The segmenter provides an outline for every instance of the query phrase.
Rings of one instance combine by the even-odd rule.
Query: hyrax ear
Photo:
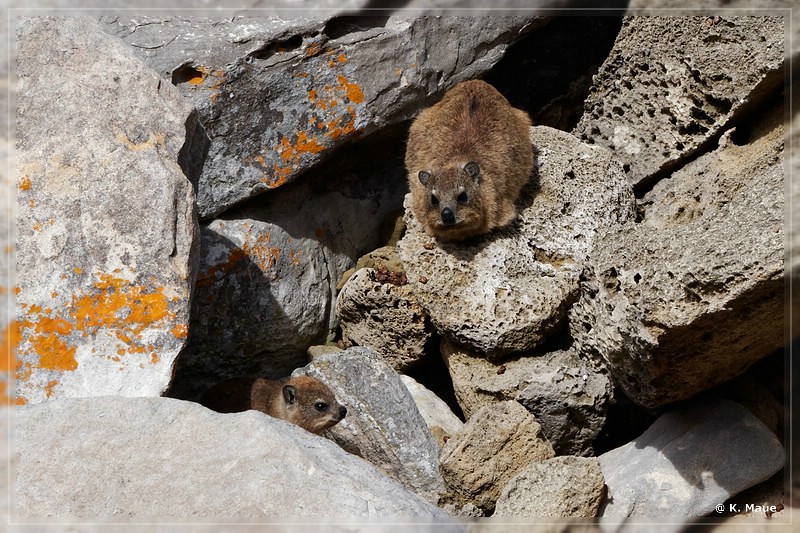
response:
[[[430,180],[430,173],[424,170],[419,172],[418,177],[420,182],[425,186],[427,186]]]
[[[287,404],[294,404],[296,401],[296,388],[292,385],[283,385],[282,392],[285,400]]]
[[[477,181],[480,174],[480,168],[478,164],[474,161],[470,161],[464,166],[464,170],[473,180]]]

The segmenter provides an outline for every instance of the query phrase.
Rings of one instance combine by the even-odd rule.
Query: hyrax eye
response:
[[[466,192],[461,192],[457,197],[457,201],[462,204],[467,202],[468,198]]]
[[[317,411],[322,412],[326,410],[328,406],[326,403],[322,402],[317,402],[314,407]]]
[[[431,204],[434,206],[438,206],[439,204],[439,200],[435,195],[431,195]]]

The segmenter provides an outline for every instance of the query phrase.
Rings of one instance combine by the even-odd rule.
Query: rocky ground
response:
[[[434,530],[461,530],[463,520],[482,518],[481,525],[600,517],[602,525],[717,520],[787,526],[797,499],[787,480],[790,420],[784,352],[790,340],[785,286],[796,269],[794,225],[785,228],[787,190],[795,197],[784,139],[797,137],[788,121],[786,79],[785,12],[699,14],[691,17],[556,16],[519,11],[507,17],[351,15],[362,3],[290,17],[99,14],[74,18],[23,17],[15,21],[17,174],[0,170],[0,186],[17,199],[0,221],[5,257],[16,251],[16,269],[0,268],[0,296],[15,296],[15,311],[0,306],[3,346],[16,354],[1,371],[0,400],[14,406],[13,447],[13,517],[22,520],[246,522],[285,519],[342,521],[405,519]],[[519,203],[520,217],[511,227],[464,243],[443,244],[426,235],[409,210],[403,156],[410,119],[459,81],[485,78],[534,119],[535,172]],[[219,415],[194,402],[212,383],[235,375],[281,376],[307,374],[327,382],[349,414],[322,438],[257,412]],[[7,160],[10,135],[5,134],[0,151]]]

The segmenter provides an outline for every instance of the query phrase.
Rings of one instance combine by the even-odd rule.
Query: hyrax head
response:
[[[320,381],[310,376],[302,376],[289,380],[282,388],[282,394],[287,414],[287,419],[315,434],[319,434],[324,430],[333,426],[342,420],[346,415],[347,409],[339,404],[330,388]]]
[[[480,165],[473,160],[466,163],[439,168],[424,169],[418,172],[417,179],[425,187],[426,197],[418,199],[419,211],[423,213],[421,222],[435,235],[446,240],[462,238],[478,232],[484,224],[480,186],[482,178]]]

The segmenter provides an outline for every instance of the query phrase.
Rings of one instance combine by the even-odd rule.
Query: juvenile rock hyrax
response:
[[[529,138],[530,118],[524,111],[515,108],[492,86],[480,79],[460,83],[445,94],[441,101],[420,113],[411,126],[405,159],[412,198],[411,210],[429,234],[443,241],[460,240],[506,226],[517,217],[516,201],[531,175],[533,166],[533,149]]]
[[[345,407],[339,404],[330,388],[320,381],[310,376],[301,376],[294,378],[274,381],[263,378],[239,377],[227,379],[212,386],[200,399],[201,404],[217,412],[228,413],[256,410],[277,418],[291,422],[313,433],[318,434],[341,421],[345,416],[347,411]]]

